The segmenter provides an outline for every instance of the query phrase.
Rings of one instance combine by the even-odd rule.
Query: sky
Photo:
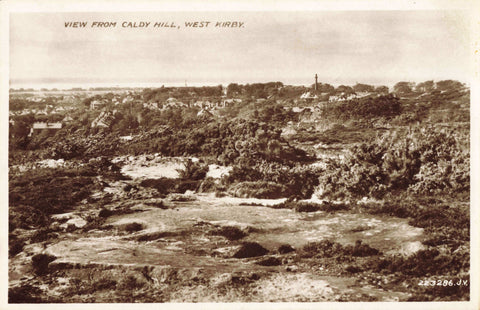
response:
[[[318,74],[319,80],[333,85],[363,83],[390,86],[399,81],[416,81],[452,79],[468,82],[471,75],[469,25],[465,14],[460,11],[343,11],[289,12],[166,12],[38,13],[10,13],[10,87],[71,85],[164,84],[208,85],[280,81],[286,84],[307,85],[312,84],[314,75]],[[217,21],[235,21],[244,24],[239,28],[226,28],[214,27]],[[148,28],[122,28],[122,22],[151,22]],[[202,28],[187,28],[184,22],[209,21],[209,26]],[[104,28],[90,27],[95,22],[117,22],[116,27]],[[88,22],[85,28],[65,28],[65,22]],[[153,28],[155,22],[175,23],[176,28]]]

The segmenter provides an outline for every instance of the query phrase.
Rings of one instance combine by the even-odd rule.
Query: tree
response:
[[[349,94],[353,94],[354,92],[353,88],[349,86],[341,85],[336,88],[336,93],[342,93]]]
[[[415,83],[411,82],[407,82],[401,81],[403,82],[399,82],[394,85],[394,93],[396,93],[398,95],[408,95],[412,93],[412,89],[415,85]]]
[[[417,84],[416,88],[415,86],[415,91],[424,93],[431,92],[434,90],[434,81],[432,80],[430,80]]]
[[[10,126],[10,143],[15,147],[24,148],[28,143],[28,135],[30,131],[30,128],[34,121],[33,115],[27,115],[20,117],[16,118],[14,124]]]
[[[227,86],[227,96],[231,97],[237,95],[241,92],[241,88],[238,84],[234,83],[232,83]]]
[[[441,91],[444,90],[446,91],[451,90],[458,90],[462,88],[463,88],[464,85],[460,82],[455,80],[443,80],[436,83],[436,89]]]
[[[327,83],[318,83],[318,92],[325,93],[334,94],[335,92],[335,87]],[[312,90],[315,86],[315,84],[312,84]]]
[[[386,86],[382,86],[384,85],[380,86],[379,86],[375,88],[375,92],[381,94],[387,95],[389,92],[389,88]]]
[[[92,97],[87,97],[89,98],[85,98],[82,102],[82,104],[86,106],[86,107],[90,107],[90,105],[94,98]]]
[[[356,92],[373,92],[374,90],[374,86],[370,85],[357,83],[357,84],[353,86],[353,90]]]

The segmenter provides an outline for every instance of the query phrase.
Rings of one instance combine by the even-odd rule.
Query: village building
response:
[[[113,113],[108,111],[104,111],[100,113],[100,114],[93,122],[92,120],[91,127],[93,128],[97,127],[104,128],[109,128],[112,124],[114,120],[114,116],[115,110]]]
[[[197,114],[198,117],[202,116],[211,117],[214,115],[209,111],[205,109],[201,109]]]
[[[28,136],[31,136],[38,133],[47,131],[49,134],[53,134],[57,131],[62,128],[62,123],[58,122],[53,123],[43,122],[34,122]]]
[[[100,108],[105,106],[107,104],[103,101],[99,100],[94,100],[92,101],[91,101],[90,105],[90,109],[92,109],[92,110]]]
[[[73,118],[69,115],[67,115],[63,118],[62,123],[68,123],[73,121]]]
[[[230,107],[236,104],[238,104],[242,103],[242,99],[231,98],[229,99],[224,99],[222,102],[222,106],[225,107]]]

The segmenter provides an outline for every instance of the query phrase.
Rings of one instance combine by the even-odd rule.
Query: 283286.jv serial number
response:
[[[417,284],[420,286],[467,286],[468,284],[468,280],[459,279],[457,280],[419,280],[421,281]]]

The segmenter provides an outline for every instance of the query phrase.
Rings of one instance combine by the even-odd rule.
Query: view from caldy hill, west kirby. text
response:
[[[45,86],[37,89],[11,86],[9,96],[9,227],[8,303],[253,302],[384,301],[469,301],[470,293],[470,88],[462,81],[443,79],[412,82],[405,80],[389,85],[358,83],[339,85],[326,84],[313,72],[304,78],[308,86],[291,85],[278,81],[262,83],[229,83],[214,86],[188,85],[145,87],[76,87],[64,89]]]

